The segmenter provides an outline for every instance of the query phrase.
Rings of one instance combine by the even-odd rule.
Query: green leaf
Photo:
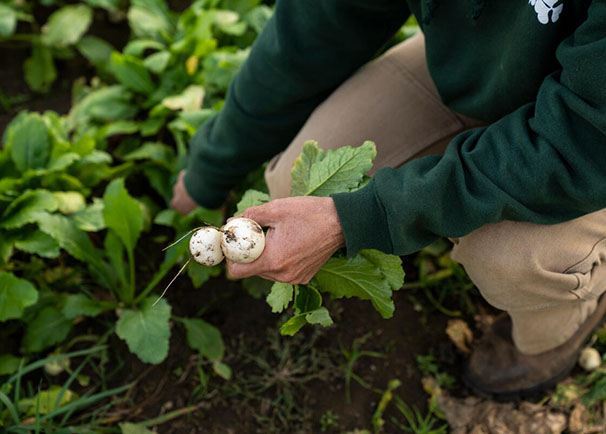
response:
[[[225,347],[219,330],[210,324],[200,319],[183,319],[181,320],[185,327],[187,332],[187,340],[190,347],[198,352],[203,356],[211,360],[219,360],[223,358]]]
[[[161,52],[154,53],[150,55],[144,60],[143,65],[152,72],[156,74],[161,74],[165,70],[168,65],[170,61],[172,56],[169,51],[159,51]]]
[[[15,247],[20,250],[46,258],[56,258],[60,253],[59,244],[51,236],[38,230],[33,231],[28,231],[25,236],[16,241],[15,242]]]
[[[71,152],[70,153],[66,153],[59,156],[50,160],[47,167],[46,173],[62,171],[66,169],[81,158],[77,153]]]
[[[99,256],[86,233],[80,230],[73,225],[70,219],[61,215],[42,214],[38,219],[39,226],[40,230],[46,233],[55,239],[64,250],[77,259],[91,265],[98,270],[104,270]]]
[[[296,314],[299,314],[313,311],[321,307],[322,302],[322,298],[318,290],[311,286],[305,285],[297,285],[294,305]]]
[[[92,7],[97,8],[102,8],[112,12],[117,12],[121,4],[119,0],[85,0],[85,4],[86,3]]]
[[[80,4],[78,5],[71,5],[65,6],[53,13],[49,18],[46,24],[42,29],[42,39],[43,43],[49,46],[63,46],[72,45],[79,41],[82,36],[88,29],[92,21],[92,9],[85,5]]]
[[[156,50],[158,51],[163,50],[166,48],[165,44],[154,40],[146,39],[136,39],[131,41],[124,47],[123,52],[126,55],[138,57],[142,57],[145,51],[150,50]]]
[[[359,251],[359,254],[377,267],[380,271],[391,287],[392,291],[397,291],[403,286],[405,274],[400,257],[394,255],[390,255],[373,249],[367,249]]]
[[[58,205],[58,209],[61,213],[66,214],[72,214],[78,211],[83,210],[86,206],[85,199],[83,195],[79,192],[73,191],[63,191],[59,192],[54,192],[53,195],[57,201]]]
[[[378,312],[385,318],[389,318],[393,315],[394,304],[391,299],[392,289],[389,282],[383,276],[380,269],[374,264],[362,256],[358,255],[350,259],[331,257],[312,279],[314,286],[323,291],[330,293],[333,298],[354,297],[370,301]]]
[[[17,14],[15,10],[7,5],[3,4],[0,4],[0,37],[6,37],[11,35],[15,32],[17,23]]]
[[[318,143],[314,141],[308,141],[303,144],[301,154],[296,159],[293,164],[292,175],[291,196],[300,196],[305,195],[308,188],[309,180],[312,167],[322,161],[324,157],[323,151],[318,147]]]
[[[0,265],[6,264],[12,255],[13,251],[14,243],[16,239],[16,233],[10,232],[0,230]]]
[[[294,287],[289,284],[280,282],[276,282],[272,285],[271,292],[267,296],[266,301],[272,308],[272,313],[279,313],[286,309],[293,298],[294,291]]]
[[[157,364],[163,361],[168,355],[170,333],[169,322],[171,309],[165,299],[160,300],[155,306],[151,306],[154,302],[154,298],[150,297],[143,301],[139,309],[135,310],[125,310],[120,317],[116,326],[116,334],[122,339],[126,341],[130,351],[138,356],[141,361],[153,364]]]
[[[95,232],[106,228],[103,216],[103,212],[104,204],[102,200],[98,198],[95,198],[92,203],[85,208],[70,215],[70,219],[78,229],[88,232]]]
[[[55,308],[48,306],[41,310],[32,322],[28,324],[23,340],[23,344],[28,352],[38,352],[61,342],[66,339],[72,327],[71,321],[65,317],[62,313]]]
[[[113,52],[111,56],[110,65],[111,70],[119,82],[132,91],[147,95],[151,94],[156,89],[151,76],[141,60],[135,57],[122,54],[118,52]]]
[[[36,221],[46,211],[55,211],[58,206],[58,202],[51,192],[44,190],[28,190],[12,202],[7,208],[0,218],[0,227],[8,229],[15,229]]]
[[[28,115],[23,121],[16,125],[12,133],[11,152],[11,156],[18,170],[24,172],[29,169],[37,169],[45,167],[49,158],[51,149],[51,145],[46,124],[40,115],[33,113]]]
[[[106,138],[115,135],[132,134],[136,133],[139,129],[139,123],[131,120],[118,120],[111,123],[105,125],[99,129],[98,135]]]
[[[171,182],[172,178],[172,171],[169,171],[167,168],[159,166],[148,166],[144,168],[143,173],[147,178],[151,187],[160,194],[160,195],[165,201],[166,205],[168,205],[172,197],[172,189],[173,183]]]
[[[100,303],[87,297],[83,294],[73,294],[68,296],[67,297],[62,312],[65,317],[69,319],[73,319],[79,316],[95,317],[104,310],[103,309]]]
[[[226,91],[233,78],[242,64],[246,59],[249,53],[249,49],[244,50],[239,50],[235,53],[230,51],[217,51],[213,52],[206,57],[203,63],[203,70],[202,74],[205,82],[215,90],[222,91]]]
[[[122,286],[121,288],[116,288],[116,292],[119,294],[120,298],[123,298],[122,289],[128,287],[128,283],[126,271],[126,264],[124,256],[124,247],[122,243],[115,232],[111,231],[108,231],[104,243],[104,247],[105,253],[109,260],[113,268],[115,274]]]
[[[19,367],[24,359],[24,358],[14,356],[9,354],[0,355],[0,376],[13,374],[18,371]]]
[[[326,327],[332,325],[333,322],[327,309],[323,307],[319,307],[319,308],[303,313],[296,314],[280,327],[280,331],[282,335],[294,336],[305,324],[317,324]]]
[[[229,381],[231,379],[232,375],[232,371],[230,367],[226,364],[218,360],[214,360],[213,363],[213,369],[215,373],[224,379]]]
[[[148,38],[160,40],[163,35],[172,35],[175,29],[175,21],[165,2],[161,0],[132,0],[130,8],[127,15],[130,27],[136,36],[142,38]]]
[[[224,8],[234,11],[240,15],[242,15],[254,8],[262,1],[259,0],[224,0],[222,4]]]
[[[115,85],[106,87],[93,91],[72,107],[68,119],[68,125],[72,128],[86,123],[91,119],[107,122],[118,120],[130,119],[137,113],[138,109],[132,102],[132,95],[124,86]]]
[[[146,142],[135,150],[127,154],[122,158],[126,161],[129,161],[141,159],[148,159],[156,162],[164,166],[169,169],[172,167],[175,157],[173,148],[170,147],[161,143],[151,142]]]
[[[36,303],[38,299],[38,292],[30,282],[24,279],[20,279],[9,273],[0,271],[0,321],[4,321],[21,317],[25,308]]]
[[[305,316],[306,321],[310,324],[317,324],[321,325],[325,327],[332,325],[333,323],[332,319],[328,311],[325,307],[321,307],[308,313]]]
[[[245,278],[241,280],[242,286],[247,291],[249,295],[256,299],[260,299],[264,297],[269,293],[274,282],[261,278],[257,276],[250,276],[252,277]]]
[[[197,85],[190,85],[180,94],[167,97],[162,100],[163,105],[173,110],[182,110],[185,112],[189,112],[198,110],[202,107],[202,103],[205,95],[204,87]]]
[[[103,214],[107,228],[114,231],[122,241],[128,252],[133,252],[143,227],[143,213],[137,201],[130,196],[124,186],[124,179],[120,178],[112,181],[107,187],[103,197],[104,205]]]
[[[292,173],[293,177],[291,196],[328,196],[335,193],[352,191],[360,187],[366,173],[371,169],[373,160],[376,155],[375,143],[367,142],[358,147],[347,146],[327,151],[326,155],[322,155],[315,142],[306,142],[303,147],[302,153],[295,162]]]
[[[270,196],[266,193],[251,189],[248,189],[244,194],[241,200],[238,202],[237,207],[236,215],[243,213],[247,209],[253,206],[261,205],[270,201]]]
[[[156,134],[161,128],[165,124],[165,119],[161,118],[148,118],[140,124],[140,132],[141,136],[146,137],[152,136]]]
[[[244,20],[258,33],[260,33],[268,21],[272,14],[272,9],[265,5],[260,5],[249,12],[244,16]]]
[[[187,267],[188,275],[190,278],[194,287],[199,288],[212,277],[220,276],[222,268],[219,266],[210,267],[206,266],[202,266],[198,264],[194,263]]]
[[[32,398],[26,398],[19,401],[18,405],[20,409],[27,409],[25,415],[31,417],[48,414],[57,408],[68,404],[78,399],[79,397],[76,393],[68,389],[67,388],[64,392],[62,387],[53,385],[47,390],[41,391]],[[58,403],[57,401],[61,394],[61,399]]]
[[[280,329],[280,334],[288,336],[292,336],[298,332],[307,322],[304,315],[295,315],[282,325]]]
[[[154,432],[146,428],[144,425],[140,424],[131,423],[125,422],[127,423],[120,423],[119,425],[122,434],[154,434]]]
[[[94,36],[88,35],[79,40],[76,46],[79,52],[92,64],[97,66],[107,64],[110,60],[111,54],[114,50],[113,46],[104,40]]]
[[[53,61],[53,57],[50,49],[44,46],[38,44],[34,44],[32,50],[32,56],[26,59],[23,67],[24,69],[25,79],[30,88],[35,91],[45,92],[49,90],[50,86],[55,80],[57,77],[57,72]]]

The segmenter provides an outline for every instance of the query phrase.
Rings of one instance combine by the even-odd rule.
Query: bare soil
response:
[[[389,320],[382,319],[369,302],[357,300],[338,300],[327,303],[336,324],[327,328],[308,326],[295,337],[279,337],[278,328],[284,318],[272,313],[264,300],[251,297],[236,283],[218,277],[195,290],[184,277],[170,292],[167,298],[176,315],[191,316],[209,306],[202,318],[221,329],[226,345],[226,362],[233,370],[233,379],[226,381],[212,374],[209,365],[204,366],[206,373],[212,376],[206,389],[200,394],[200,380],[195,366],[197,358],[187,346],[183,330],[174,324],[169,358],[158,366],[145,365],[125,350],[120,355],[126,362],[121,382],[139,381],[128,394],[134,403],[124,418],[133,422],[146,420],[175,409],[197,404],[197,409],[190,414],[157,427],[159,433],[322,433],[321,418],[330,411],[337,416],[338,425],[324,432],[339,433],[356,429],[371,429],[372,416],[389,381],[398,378],[403,384],[395,392],[410,405],[425,411],[427,395],[422,389],[416,357],[433,352],[444,369],[454,374],[458,371],[459,359],[444,332],[447,319],[443,314],[424,316],[415,312],[404,291],[396,295],[396,314]],[[347,357],[342,350],[351,351],[358,342],[360,350],[380,353],[381,357],[361,356],[353,365],[353,372],[366,382],[365,387],[352,379],[349,403],[346,390]],[[387,411],[385,432],[399,432],[390,421],[390,416],[404,422],[391,405]],[[115,345],[119,348],[125,346],[116,339]]]

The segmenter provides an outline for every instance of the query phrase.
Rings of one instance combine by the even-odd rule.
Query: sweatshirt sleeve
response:
[[[368,185],[357,192],[335,195],[334,199],[344,231],[349,255],[363,248],[375,248],[388,253],[403,255],[417,251],[440,237],[461,237],[486,224],[508,220],[552,224],[570,220],[606,207],[606,1],[593,1],[588,10],[588,17],[573,34],[561,43],[555,52],[560,68],[545,78],[539,89],[535,102],[523,106],[489,126],[464,132],[453,139],[443,156],[430,156],[412,161],[396,170],[387,168],[378,171]]]
[[[269,159],[287,146],[313,110],[332,90],[372,57],[389,40],[410,14],[404,0],[319,0],[312,2],[297,0],[279,0],[272,17],[253,45],[251,52],[230,86],[223,110],[199,129],[191,140],[190,153],[185,181],[186,190],[198,204],[208,207],[217,207],[223,202],[229,190],[250,171]]]

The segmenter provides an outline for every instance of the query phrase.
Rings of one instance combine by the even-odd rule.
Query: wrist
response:
[[[332,243],[331,243],[335,248],[335,250],[342,248],[346,246],[345,238],[343,232],[341,224],[334,200],[330,197],[326,198],[326,203],[328,214],[328,223],[332,230],[330,235]]]

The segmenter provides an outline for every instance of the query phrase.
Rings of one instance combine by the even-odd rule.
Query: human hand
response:
[[[233,278],[242,278],[255,275],[270,280],[294,284],[304,284],[308,282],[335,251],[346,245],[334,203],[331,197],[294,197],[284,199],[278,199],[263,205],[249,208],[237,217],[246,217],[254,220],[263,227],[268,227],[265,248],[261,256],[253,262],[246,264],[238,264],[226,259],[228,272]]]
[[[179,174],[176,182],[173,188],[173,196],[170,203],[170,206],[181,214],[186,215],[192,211],[198,206],[196,202],[190,196],[186,189],[183,181],[186,171],[182,170]]]

